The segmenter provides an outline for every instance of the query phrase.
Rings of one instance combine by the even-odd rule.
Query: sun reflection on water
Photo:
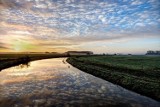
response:
[[[35,61],[31,62],[28,67],[22,66],[24,67],[18,67],[20,66],[10,68],[3,70],[0,73],[0,106],[8,106],[12,105],[17,106],[48,106],[52,105],[59,106],[65,106],[70,105],[74,106],[78,105],[87,106],[88,104],[92,106],[99,106],[106,105],[110,106],[113,105],[115,106],[120,104],[126,106],[137,106],[141,107],[146,106],[150,106],[154,105],[155,107],[160,105],[155,101],[145,97],[139,95],[124,89],[121,87],[112,84],[108,82],[90,75],[83,72],[75,68],[64,62],[64,58],[58,58],[56,59],[50,59]],[[11,103],[6,103],[8,101]],[[15,102],[19,102],[18,104]]]

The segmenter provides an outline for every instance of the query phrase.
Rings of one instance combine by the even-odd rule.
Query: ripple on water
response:
[[[124,89],[124,88],[115,85],[108,82],[85,73],[77,69],[72,67],[68,68],[68,64],[62,62],[63,60],[61,57],[56,59],[51,59],[36,61],[31,62],[29,68],[22,68],[22,69],[14,67],[7,69],[3,70],[0,74],[0,86],[0,106],[8,106],[12,105],[19,106],[48,106],[52,105],[61,106],[75,106],[79,105],[86,106],[90,105],[91,106],[105,106],[103,105],[114,106],[116,105],[136,107],[140,106],[158,107],[159,103],[155,101],[145,97],[139,95]],[[12,103],[5,103],[6,101],[10,101]]]

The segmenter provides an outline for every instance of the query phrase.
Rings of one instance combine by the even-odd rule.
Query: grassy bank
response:
[[[38,60],[43,59],[51,58],[66,57],[66,55],[62,54],[53,54],[55,53],[48,54],[44,53],[30,54],[19,54],[21,53],[17,54],[13,53],[14,54],[0,54],[0,71],[3,69],[14,66],[21,64],[24,64],[34,60]]]
[[[156,56],[110,56],[85,56],[83,57],[71,57],[67,59],[67,63],[68,62],[79,69],[91,74],[104,79],[111,82],[122,86],[126,88],[134,91],[143,95],[150,97],[159,101],[160,101],[160,57]]]

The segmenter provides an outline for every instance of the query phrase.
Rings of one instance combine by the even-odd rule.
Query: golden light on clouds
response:
[[[44,51],[53,52],[63,52],[71,50],[87,50],[93,51],[96,53],[109,52],[107,53],[115,52],[126,53],[136,51],[140,53],[145,52],[149,49],[152,50],[159,50],[160,45],[160,30],[159,28],[160,24],[159,5],[159,0],[155,0],[141,1],[140,4],[137,4],[133,1],[127,0],[123,0],[119,2],[115,1],[91,0],[51,0],[0,0],[0,52],[46,52]],[[141,48],[133,46],[137,43]],[[125,42],[115,42],[121,40]],[[134,40],[131,38],[135,38]],[[110,41],[112,44],[111,46]]]

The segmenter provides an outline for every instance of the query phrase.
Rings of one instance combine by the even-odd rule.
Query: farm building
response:
[[[91,51],[69,51],[65,53],[68,55],[92,55],[94,53]]]

